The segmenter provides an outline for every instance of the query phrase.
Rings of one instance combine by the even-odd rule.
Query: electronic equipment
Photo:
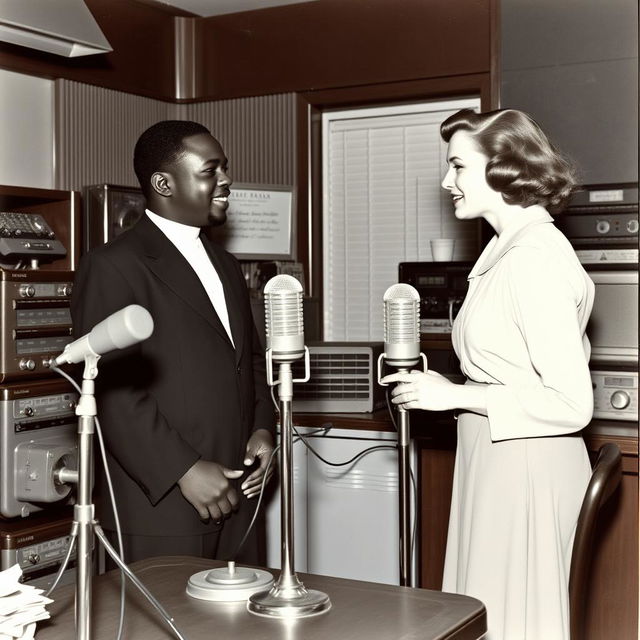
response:
[[[587,267],[588,273],[595,285],[595,295],[594,304],[587,329],[587,334],[591,344],[591,363],[638,363],[638,271],[635,265],[619,265],[615,268],[600,265]]]
[[[0,216],[0,255],[6,259],[16,259],[25,257],[43,259],[54,259],[58,257],[65,256],[67,252],[65,248],[57,238],[53,230],[41,215],[34,213],[27,213],[8,211],[1,211]]]
[[[571,242],[580,261],[586,265],[610,263],[625,264],[638,264],[638,186],[613,186],[599,185],[594,187],[587,187],[575,194],[566,210],[555,218],[555,224]]]
[[[69,307],[73,280],[73,272],[32,270],[1,270],[0,275],[0,382],[27,377],[41,377],[49,374],[49,357],[59,354],[72,339],[72,325]]]
[[[51,587],[68,549],[71,539],[70,534],[73,518],[70,508],[64,508],[31,517],[27,520],[7,522],[0,521],[0,536],[1,542],[0,553],[2,570],[18,564],[22,570],[21,582],[46,590]],[[72,584],[75,580],[75,549],[57,586]]]
[[[257,286],[258,290],[262,291],[267,281],[279,274],[291,275],[299,281],[304,291],[305,283],[304,271],[302,263],[293,261],[268,261],[257,263]]]
[[[633,421],[638,422],[638,372],[618,368],[614,370],[592,370],[591,375],[594,392],[594,418]]]
[[[318,342],[307,344],[310,360],[310,379],[304,384],[296,385],[293,401],[293,411],[302,412],[333,413],[348,412],[371,412],[384,406],[385,402],[384,390],[377,382],[377,361],[383,349],[383,343],[367,342]],[[303,363],[299,362],[292,365],[294,379],[304,377]]]
[[[420,298],[420,332],[426,334],[450,334],[453,322],[464,300],[468,287],[467,277],[473,266],[474,262],[404,262],[399,264],[399,282],[410,284],[418,291]]]
[[[56,479],[56,472],[63,467],[75,470],[77,455],[77,419],[75,413],[79,395],[65,379],[49,379],[17,384],[0,386],[0,516],[5,518],[24,517],[54,505],[60,506],[72,500],[71,487],[61,484]]]
[[[85,252],[110,240],[131,227],[144,215],[146,207],[146,199],[139,188],[112,185],[108,184],[86,186],[83,190],[83,213],[84,221],[83,248]]]

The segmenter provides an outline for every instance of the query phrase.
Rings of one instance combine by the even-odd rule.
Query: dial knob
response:
[[[72,289],[72,285],[68,284],[63,284],[58,287],[58,294],[63,296],[67,296],[71,295]]]
[[[35,369],[36,365],[35,361],[31,359],[22,358],[19,363],[19,367],[21,370],[25,370],[32,371]]]
[[[639,224],[638,220],[634,219],[630,219],[627,223],[626,227],[628,232],[631,233],[637,233],[639,228]]]
[[[606,220],[599,220],[596,225],[596,231],[600,234],[605,234],[609,232],[610,228],[610,223]]]
[[[33,408],[34,407],[28,406],[24,408],[24,415],[28,417],[29,417],[33,416],[35,412]]]
[[[35,294],[35,287],[32,285],[21,285],[19,288],[19,295],[22,297],[33,297]]]
[[[610,399],[610,402],[613,407],[620,410],[625,409],[629,405],[630,401],[630,397],[628,393],[622,390],[618,390],[613,393]]]
[[[31,553],[28,557],[28,561],[33,565],[38,564],[40,560],[40,558],[39,554],[35,553]]]

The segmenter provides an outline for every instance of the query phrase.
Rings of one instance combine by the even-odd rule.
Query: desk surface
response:
[[[225,565],[221,562],[191,557],[171,556],[144,560],[130,565],[134,572],[173,617],[177,627],[188,640],[209,640],[213,637],[259,640],[391,640],[477,640],[486,632],[486,616],[484,606],[478,601],[469,597],[427,590],[393,586],[299,573],[299,578],[307,588],[320,590],[330,596],[332,609],[323,615],[291,621],[255,616],[247,611],[245,603],[214,603],[191,598],[185,591],[188,578],[198,571]],[[112,571],[93,579],[92,640],[111,640],[116,637],[119,612],[119,571]],[[161,640],[175,637],[166,624],[130,582],[127,586],[127,599],[124,637],[130,640]],[[69,640],[75,637],[74,624],[74,587],[70,585],[53,592],[55,602],[48,606],[52,620],[39,622],[35,640]]]

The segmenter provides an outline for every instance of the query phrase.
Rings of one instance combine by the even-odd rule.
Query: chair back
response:
[[[598,512],[619,486],[622,475],[621,453],[619,447],[613,443],[606,443],[600,448],[584,498],[578,519],[572,552],[569,585],[570,617],[570,640],[584,640],[584,625],[586,610],[586,598],[588,589],[592,555],[596,531]]]

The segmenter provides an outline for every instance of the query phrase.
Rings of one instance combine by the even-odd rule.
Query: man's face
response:
[[[228,175],[228,162],[220,143],[209,134],[203,133],[184,138],[184,152],[167,172],[171,194],[170,219],[183,224],[200,227],[223,225],[227,218],[228,198],[232,181]]]

